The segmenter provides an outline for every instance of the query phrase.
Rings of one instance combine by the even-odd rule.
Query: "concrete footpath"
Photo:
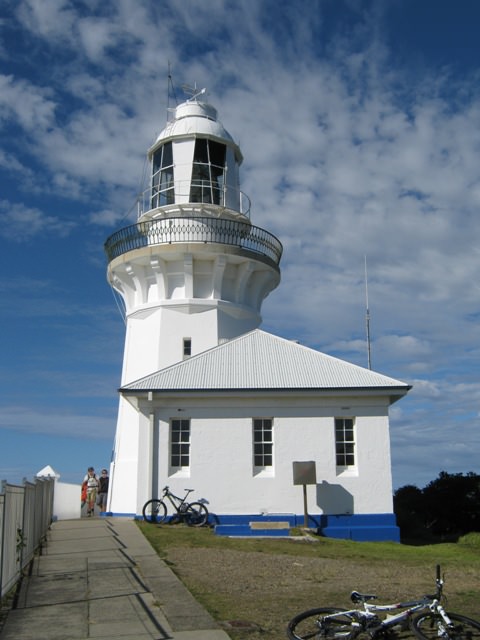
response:
[[[61,521],[53,523],[41,555],[35,557],[31,574],[23,579],[16,608],[10,611],[0,636],[1,640],[72,640],[92,638],[100,640],[140,640],[144,639],[201,640],[228,640],[228,636],[183,585],[156,553],[132,520],[109,517]]]

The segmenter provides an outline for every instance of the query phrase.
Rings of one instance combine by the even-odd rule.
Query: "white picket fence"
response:
[[[37,478],[32,482],[26,481],[20,486],[2,482],[0,496],[0,594],[2,598],[16,585],[24,569],[28,566],[35,552],[45,538],[53,517],[53,507],[55,484],[55,478]]]

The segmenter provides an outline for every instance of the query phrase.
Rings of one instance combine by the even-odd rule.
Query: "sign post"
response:
[[[306,485],[316,485],[316,470],[315,461],[304,461],[300,462],[293,462],[293,485],[303,485],[304,520],[304,527],[308,529],[308,516],[307,493]]]

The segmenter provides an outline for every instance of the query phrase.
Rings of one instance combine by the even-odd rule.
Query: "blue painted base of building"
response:
[[[309,515],[307,526],[319,535],[332,538],[359,541],[400,541],[400,531],[397,526],[394,514],[357,514],[348,515],[341,514],[337,515]],[[217,535],[234,536],[250,536],[257,537],[288,536],[290,527],[305,527],[305,519],[303,515],[290,514],[242,515],[219,515],[211,514],[210,523],[214,528]],[[270,523],[288,523],[288,527],[278,528],[272,528]],[[266,527],[261,527],[264,522]]]
[[[351,515],[321,515],[320,533],[326,537],[344,539],[348,539],[358,541],[389,541],[400,542],[400,530],[397,526],[394,514],[356,514]]]
[[[219,524],[214,526],[214,530],[216,535],[232,537],[287,537],[290,535],[290,531],[289,527],[274,529],[269,527],[261,528],[252,528],[248,522],[247,524]]]

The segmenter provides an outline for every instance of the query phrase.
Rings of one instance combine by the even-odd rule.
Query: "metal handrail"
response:
[[[226,185],[219,185],[208,180],[177,180],[168,182],[164,185],[153,185],[142,192],[138,198],[138,215],[139,219],[146,212],[174,204],[198,204],[215,205],[238,212],[245,216],[250,217],[251,202],[248,196],[240,190]]]
[[[114,233],[106,240],[104,248],[109,262],[121,255],[133,250],[148,246],[178,243],[215,243],[235,246],[256,254],[257,258],[278,268],[283,249],[281,242],[272,234],[263,229],[244,222],[223,218],[201,217],[172,217],[144,221],[124,228]]]

